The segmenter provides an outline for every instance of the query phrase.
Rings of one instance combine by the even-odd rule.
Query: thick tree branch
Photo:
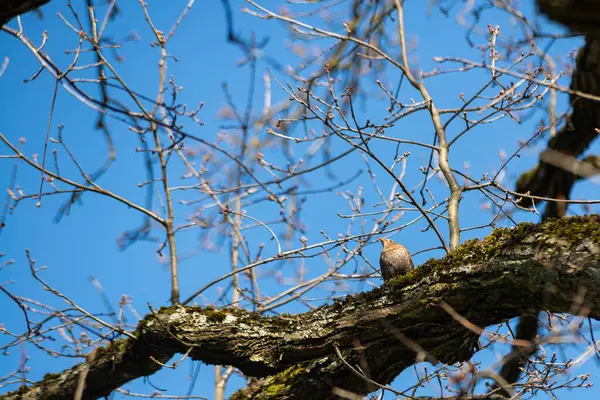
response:
[[[556,22],[566,25],[569,29],[575,32],[583,32],[600,33],[600,3],[596,0],[563,0],[559,1],[553,0],[536,0],[537,8],[548,17]]]
[[[568,160],[573,166],[577,159],[597,136],[600,104],[590,100],[571,96],[570,100],[573,110],[568,121],[558,134],[549,141],[547,150],[540,155],[540,161],[537,167],[521,176],[517,183],[516,191],[522,193],[530,193],[537,196],[568,200],[573,186],[577,179],[588,176],[580,172],[585,169],[589,171],[593,166],[594,159],[584,160],[590,162],[575,164],[578,166],[583,165],[588,168],[569,168],[564,165]],[[600,40],[598,36],[600,25],[600,9],[598,1],[576,0],[569,0],[561,2],[542,0],[537,0],[538,9],[552,20],[566,25],[571,31],[587,32],[586,43],[579,51],[571,85],[573,90],[596,95],[600,89],[598,84],[600,76]],[[515,382],[520,375],[521,368],[526,361],[528,355],[536,349],[535,345],[524,350],[515,346],[500,372],[501,376],[509,382]],[[538,327],[537,312],[522,315],[517,329],[519,338],[530,341],[535,339]],[[545,209],[543,218],[566,216],[567,202],[549,202]],[[531,206],[532,199],[522,198],[523,206]]]
[[[51,0],[0,0],[0,28],[11,19],[17,16],[22,14],[33,10],[49,2]]]
[[[579,157],[598,136],[597,130],[600,125],[600,103],[590,100],[571,96],[573,111],[566,124],[555,137],[551,138],[548,144],[548,150],[543,154],[563,154],[567,157]],[[578,176],[572,172],[565,170],[555,163],[548,162],[541,159],[539,165],[533,170],[523,174],[517,182],[516,191],[520,193],[528,193],[537,196],[564,199],[568,199],[570,190]],[[572,80],[571,89],[595,95],[600,95],[600,38],[588,36],[584,47],[581,48],[577,57],[576,66]],[[531,206],[531,199],[523,198],[522,205]],[[550,206],[566,209],[565,202]],[[554,210],[549,210],[548,215],[552,215]]]
[[[587,295],[578,310],[589,310],[589,317],[599,319],[600,312],[600,215],[551,220],[539,225],[523,224],[513,229],[499,229],[483,240],[471,240],[441,260],[431,260],[412,272],[372,291],[351,296],[308,313],[292,316],[266,317],[240,309],[212,309],[176,306],[150,313],[138,326],[135,339],[122,339],[105,348],[99,348],[91,359],[83,398],[98,398],[131,380],[154,373],[175,354],[189,352],[189,357],[212,364],[233,365],[249,376],[266,378],[237,393],[236,397],[255,396],[282,398],[304,398],[307,391],[314,398],[331,398],[334,386],[362,395],[374,390],[373,386],[350,371],[346,364],[357,365],[360,357],[368,363],[370,379],[382,384],[389,383],[406,368],[415,363],[417,358],[448,363],[467,360],[473,355],[478,342],[478,336],[453,319],[439,304],[443,301],[475,325],[483,327],[513,318],[531,307],[557,312],[572,312],[573,300],[583,287]],[[0,399],[71,399],[75,390],[79,374],[85,368],[82,364],[58,374],[50,375],[31,387],[4,395]],[[340,350],[344,363],[335,351]]]
[[[577,180],[597,174],[597,157],[588,157],[581,161],[577,160],[597,136],[600,125],[600,103],[572,95],[570,101],[573,110],[566,123],[557,135],[551,138],[545,151],[541,153],[539,164],[532,170],[522,174],[517,183],[516,191],[520,193],[529,193],[535,196],[552,198],[569,201],[572,188]],[[537,0],[538,9],[554,21],[564,24],[572,31],[587,32],[585,45],[579,50],[570,88],[576,91],[596,95],[600,94],[600,10],[600,3],[595,0],[573,0],[559,1]],[[507,382],[512,383],[517,381],[529,355],[536,350],[537,346],[530,346],[524,349],[513,345],[513,351],[506,358],[500,374]],[[537,309],[530,309],[528,313],[522,315],[517,330],[517,338],[534,342],[538,329]],[[557,217],[566,216],[568,202],[547,202],[542,219]],[[523,206],[532,207],[532,198],[521,198]]]

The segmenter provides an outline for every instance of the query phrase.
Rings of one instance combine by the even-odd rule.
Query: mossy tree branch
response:
[[[422,357],[433,362],[452,363],[469,359],[475,351],[479,336],[458,323],[439,305],[444,302],[477,326],[484,327],[511,319],[531,307],[562,313],[583,313],[594,319],[600,319],[600,215],[551,220],[539,225],[523,224],[513,229],[499,229],[483,240],[469,241],[443,259],[431,260],[412,272],[372,291],[351,296],[308,313],[292,316],[266,317],[239,309],[215,309],[176,306],[153,311],[140,323],[135,333],[136,339],[123,339],[106,348],[97,349],[92,357],[88,357],[89,371],[83,398],[105,397],[114,389],[134,379],[152,374],[177,353],[188,353],[190,358],[212,364],[233,365],[249,376],[268,377],[235,394],[236,399],[251,396],[267,398],[304,398],[307,392],[314,398],[332,398],[332,388],[337,387],[362,395],[374,390],[373,386],[354,375],[340,358],[337,349],[346,362],[352,365],[367,362],[371,380],[384,384],[391,382],[402,371],[416,362],[415,349],[423,349]],[[71,399],[76,388],[79,375],[86,366],[82,364],[60,373],[50,375],[33,386],[3,395],[0,399]],[[573,309],[574,298],[584,291],[585,297],[578,308]]]

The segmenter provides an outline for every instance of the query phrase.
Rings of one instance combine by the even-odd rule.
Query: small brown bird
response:
[[[397,276],[406,274],[415,267],[409,252],[404,246],[393,241],[393,240],[378,238],[383,243],[383,248],[380,257],[380,271],[385,282]]]

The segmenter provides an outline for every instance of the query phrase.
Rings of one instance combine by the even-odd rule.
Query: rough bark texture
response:
[[[573,312],[573,300],[582,287],[586,288],[581,310],[588,310],[591,318],[600,319],[600,215],[551,220],[539,225],[521,224],[517,228],[498,230],[483,240],[471,240],[441,260],[431,260],[406,275],[393,279],[384,286],[365,293],[354,295],[302,315],[275,317],[266,317],[238,309],[215,310],[198,307],[168,307],[151,313],[140,323],[136,332],[137,339],[123,339],[106,348],[98,349],[89,364],[84,399],[106,396],[115,388],[138,377],[150,375],[161,368],[151,357],[163,363],[178,353],[189,352],[189,357],[208,363],[237,366],[248,376],[265,377],[235,394],[232,398],[297,398],[326,399],[333,398],[332,389],[338,387],[360,394],[367,394],[375,388],[353,374],[335,352],[337,347],[348,364],[357,365],[362,358],[368,364],[371,379],[383,384],[391,382],[402,371],[416,362],[416,349],[425,349],[421,355],[432,362],[452,363],[469,359],[477,346],[478,336],[454,320],[439,304],[444,301],[474,324],[483,327],[502,322],[521,314],[524,309],[531,307],[557,312]],[[50,375],[33,386],[3,395],[0,399],[71,399],[76,388],[78,375],[85,366],[78,365],[61,373]]]
[[[359,356],[368,360],[372,380],[386,384],[415,361],[415,353],[400,341],[398,332],[411,339],[438,360],[449,362],[469,359],[477,340],[476,336],[455,322],[436,305],[442,299],[479,326],[485,326],[519,315],[525,309],[545,309],[562,312],[569,311],[573,295],[582,286],[588,288],[586,304],[593,309],[591,317],[598,319],[600,262],[598,216],[588,219],[571,219],[561,222],[558,232],[531,227],[491,237],[482,242],[470,242],[444,260],[431,262],[386,286],[301,316],[272,319],[257,316],[238,310],[217,311],[191,307],[167,308],[148,316],[137,330],[138,340],[121,340],[106,348],[98,349],[89,367],[84,398],[99,398],[128,381],[157,372],[162,367],[149,358],[165,363],[175,354],[196,345],[190,357],[212,363],[236,365],[250,376],[267,376],[235,395],[239,398],[306,398],[306,393],[311,393],[311,398],[329,398],[334,385],[362,394],[372,391],[372,386],[353,375],[334,352],[334,345],[338,346],[346,361],[355,365]],[[600,39],[600,2],[596,0],[536,0],[540,11],[574,31],[587,32],[586,45],[580,50],[571,89],[600,96]],[[572,96],[573,113],[569,124],[548,144],[548,148],[570,156],[579,157],[597,135],[595,128],[599,126],[599,104]],[[567,199],[576,176],[556,166],[540,161],[538,167],[521,177],[516,191],[542,196]],[[85,368],[83,364],[58,374],[47,375],[44,380],[31,387],[5,395],[0,398],[51,399],[72,399],[80,372]],[[17,15],[36,9],[50,0],[0,0],[0,27]],[[546,209],[546,215],[564,215],[563,204],[553,203]],[[535,328],[523,338],[535,337]],[[358,337],[362,346],[358,348],[353,344]]]
[[[600,97],[600,2],[596,0],[536,0],[539,10],[553,20],[563,24],[573,31],[587,33],[585,45],[579,50],[570,89]],[[566,125],[548,142],[548,151],[568,157],[579,157],[599,135],[596,129],[600,127],[600,102],[570,95],[570,102],[573,110]],[[561,199],[569,199],[571,189],[578,176],[554,163],[549,163],[541,160],[536,168],[524,174],[519,178],[516,189],[520,193],[529,192],[533,195]],[[560,216],[565,215],[567,203],[548,203],[545,216]],[[590,165],[598,164],[597,158],[593,157],[586,160]],[[531,200],[523,198],[523,205],[527,206],[531,204]]]
[[[0,28],[11,19],[17,16],[30,11],[34,10],[43,5],[49,2],[51,0],[0,0]]]
[[[548,143],[547,150],[541,154],[540,161],[537,167],[521,176],[517,183],[516,191],[520,193],[529,193],[533,195],[569,201],[572,188],[576,181],[587,174],[578,175],[575,168],[566,168],[555,162],[549,162],[551,158],[558,158],[560,162],[569,159],[577,160],[597,136],[596,129],[600,127],[600,103],[570,94],[570,102],[573,110],[566,125]],[[537,0],[538,9],[552,20],[563,24],[573,31],[587,33],[585,45],[579,50],[571,84],[572,90],[594,95],[600,97],[600,2],[596,0]],[[529,355],[535,351],[537,346],[523,348],[515,346],[508,356],[499,373],[509,384],[517,381]],[[538,309],[529,309],[528,313],[521,315],[516,338],[532,342],[536,339],[538,328]],[[568,204],[564,202],[547,202],[542,219],[565,216]],[[596,166],[597,172],[598,157],[590,156],[583,160],[589,166]],[[531,199],[523,198],[521,203],[525,206],[531,206]]]
[[[566,26],[572,31],[577,32],[581,32],[600,33],[600,3],[596,0],[537,0],[536,2],[539,10],[549,18]]]
[[[586,99],[571,95],[570,99],[573,110],[566,125],[548,142],[548,150],[569,156],[578,157],[584,152],[598,135],[597,129],[600,125],[600,102]],[[541,160],[536,168],[522,175],[518,180],[516,190],[520,193],[530,192],[532,195],[560,199],[569,199],[570,190],[578,176],[558,166]],[[577,57],[575,70],[572,78],[571,89],[600,97],[600,37],[588,36],[584,47],[580,49]],[[546,213],[550,215],[565,215],[561,210],[554,210],[558,207],[566,208],[566,204],[551,202]],[[531,206],[531,199],[522,199],[522,205]]]

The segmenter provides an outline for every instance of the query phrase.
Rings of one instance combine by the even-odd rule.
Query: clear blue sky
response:
[[[87,194],[59,224],[53,221],[66,196],[46,196],[40,209],[31,201],[22,202],[9,217],[0,237],[0,252],[16,262],[0,271],[0,284],[8,283],[12,293],[58,306],[59,302],[30,277],[24,249],[29,249],[38,266],[48,266],[42,275],[52,286],[92,312],[108,312],[90,277],[94,277],[102,284],[113,307],[124,293],[132,298],[135,309],[144,316],[149,302],[155,308],[169,303],[169,267],[156,256],[157,242],[140,242],[120,252],[116,242],[124,231],[134,229],[143,221],[140,215],[108,198]],[[179,62],[169,61],[169,72],[184,89],[178,100],[192,108],[204,101],[204,107],[197,117],[205,123],[202,127],[186,122],[186,131],[207,140],[213,140],[226,123],[217,117],[225,102],[222,85],[225,81],[238,107],[245,107],[251,69],[236,64],[244,54],[226,41],[224,14],[219,0],[196,3],[170,43],[169,51]],[[23,136],[25,155],[42,154],[55,81],[45,70],[34,82],[24,83],[40,68],[37,60],[23,44],[6,33],[0,31],[0,66],[6,57],[9,65],[0,79],[0,131],[15,144]],[[320,229],[333,236],[346,231],[348,222],[336,213],[350,214],[346,201],[335,192],[348,190],[356,193],[362,185],[367,206],[372,207],[378,199],[359,154],[338,161],[333,168],[338,178],[330,180],[323,171],[309,176],[313,189],[329,187],[364,170],[359,178],[331,193],[311,195],[300,218],[308,228],[308,244],[321,241]],[[481,61],[480,51],[465,44],[465,29],[433,8],[429,13],[425,2],[408,1],[405,26],[410,41],[419,44],[410,61],[426,71],[435,68],[434,56],[455,56]],[[136,91],[154,98],[158,84],[158,48],[148,46],[153,39],[138,2],[120,2],[121,14],[106,33],[118,41],[134,31],[141,40],[126,42],[119,53],[125,61],[112,60],[122,78]],[[543,114],[539,113],[519,125],[507,117],[468,133],[466,138],[453,147],[450,161],[462,169],[468,163],[473,177],[502,166],[500,153],[512,154],[519,146],[519,140],[530,138]],[[104,162],[107,147],[100,132],[93,128],[98,114],[59,87],[50,136],[57,136],[57,124],[64,124],[63,137],[86,171],[92,171]],[[217,243],[218,249],[209,252],[200,244],[198,230],[178,235],[178,253],[181,258],[182,298],[230,269],[229,242]],[[125,125],[110,119],[110,126],[117,150],[117,160],[99,184],[143,206],[146,192],[136,185],[145,180],[142,155],[135,152],[137,137]],[[39,46],[44,31],[49,32],[45,49],[57,65],[67,66],[74,56],[64,52],[77,46],[78,38],[57,15],[58,11],[73,20],[63,0],[54,0],[42,9],[43,21],[31,13],[22,18],[25,35]],[[289,49],[289,34],[279,22],[258,19],[238,11],[246,2],[232,0],[237,33],[247,36],[253,31],[258,39],[270,39],[263,51],[283,65],[299,62]],[[466,75],[444,75],[426,81],[432,95],[441,109],[460,105],[459,93],[472,96],[490,74],[476,71]],[[28,378],[36,382],[47,372],[57,372],[71,365],[72,360],[64,358],[53,359],[28,345],[0,357],[0,377],[17,368],[22,350],[30,357]],[[433,131],[424,113],[405,119],[385,134],[430,143]],[[175,371],[165,369],[149,379],[154,385],[169,390],[164,394],[184,394],[192,364],[188,359]],[[156,27],[167,32],[188,1],[150,2],[149,9]],[[414,253],[437,245],[432,231],[421,233],[422,223],[394,235]],[[545,141],[525,151],[506,169],[505,185],[512,188],[515,177],[534,166]],[[461,225],[476,226],[490,221],[490,214],[481,211],[481,198],[467,195],[461,205]],[[22,314],[11,300],[0,294],[0,323],[17,334],[24,330]],[[418,167],[426,165],[428,153],[412,146],[402,146],[400,152],[411,151],[404,181],[411,189],[421,180]],[[385,109],[373,82],[366,84],[372,96],[358,108],[359,118],[381,119]],[[369,289],[382,282],[373,278],[367,283],[353,283],[341,290],[328,283],[308,294],[311,299]],[[16,183],[27,193],[34,193],[39,189],[40,173],[20,163]],[[213,368],[202,364],[193,394],[211,398],[213,394]],[[276,245],[265,230],[255,229],[247,237],[249,247],[255,251],[259,243],[265,242],[264,256],[276,254]],[[600,197],[597,183],[577,184],[572,195],[574,199]],[[260,268],[259,274],[267,275],[277,270],[291,280],[298,265],[277,263]],[[0,158],[0,189],[8,188],[14,161]],[[257,67],[256,110],[261,111],[263,98],[262,76],[268,66],[260,60]],[[277,205],[267,204],[253,209],[252,216],[266,220],[277,217]],[[326,260],[313,258],[305,262],[308,276],[316,276],[328,268]],[[553,45],[551,55],[564,54],[582,44],[579,38]],[[511,33],[510,20],[493,12],[486,23],[500,24],[503,32]],[[81,180],[76,168],[66,158],[61,161],[61,174]],[[389,162],[396,149],[386,143],[373,147]],[[376,266],[380,246],[373,242],[364,254]],[[264,285],[265,294],[276,294],[282,287],[266,276]],[[217,298],[222,285],[209,290],[199,304],[208,304]],[[136,392],[149,393],[153,390],[141,380],[126,386]],[[388,193],[392,183],[381,170],[375,170],[381,187]],[[179,224],[191,213],[190,207],[178,204],[176,210]],[[282,161],[281,149],[274,148],[264,156],[269,161]],[[438,251],[417,255],[416,264],[443,254]],[[273,83],[273,104],[288,97]],[[412,371],[407,371],[394,383],[401,388],[411,379]],[[577,391],[579,399],[596,398],[597,390]],[[331,150],[333,156],[340,153],[348,146],[338,139]],[[515,215],[518,221],[538,221],[538,217],[520,212]],[[489,228],[463,234],[463,239],[487,235]],[[592,372],[592,382],[599,370],[591,360],[581,370]],[[299,312],[307,309],[295,303],[279,311]],[[228,394],[245,382],[233,377]],[[175,183],[184,172],[182,168],[170,172]],[[294,150],[299,158],[308,146],[299,144]],[[463,128],[457,123],[449,131],[451,137]],[[75,1],[77,12],[84,14],[83,2]],[[0,155],[11,154],[8,148],[0,143]],[[275,73],[280,80],[297,85],[288,77]],[[559,93],[559,103],[564,111],[566,96]],[[434,182],[433,187],[443,194],[443,184]],[[571,213],[582,214],[581,207],[571,206]],[[82,55],[82,63],[94,61],[89,55]],[[568,87],[569,77],[564,77],[558,83]],[[489,354],[489,362],[502,354]],[[162,241],[159,229],[152,235]],[[274,6],[274,1],[263,1],[265,6]],[[575,397],[565,391],[561,398]],[[132,323],[136,318],[129,312],[128,318]],[[177,200],[192,198],[186,194]]]

